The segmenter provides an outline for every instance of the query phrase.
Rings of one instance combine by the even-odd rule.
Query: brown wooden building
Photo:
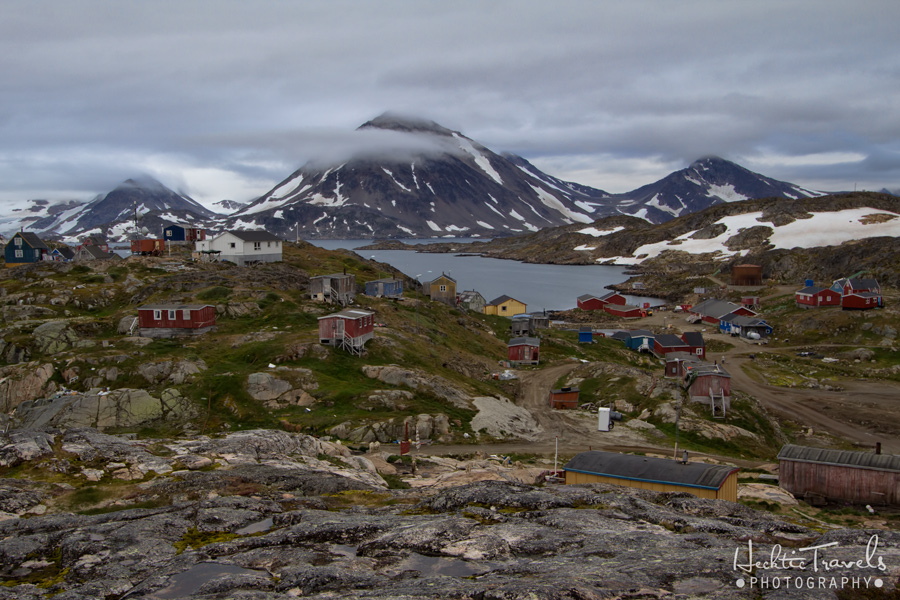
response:
[[[865,504],[900,506],[900,456],[877,454],[873,452],[850,451],[816,448],[786,444],[779,453],[779,483],[781,487],[799,498],[805,499],[809,502],[847,502],[860,505]]]
[[[762,285],[762,266],[750,264],[735,265],[732,269],[732,285],[739,286],[758,286]]]
[[[580,390],[578,388],[565,387],[555,390],[551,390],[549,397],[549,403],[551,408],[564,409],[573,409],[577,408]]]
[[[355,275],[343,273],[337,273],[335,274],[323,275],[311,277],[309,283],[309,291],[311,299],[338,304],[345,306],[351,303],[355,297],[356,289],[356,284]]]
[[[433,301],[440,301],[454,307],[457,305],[457,281],[444,273],[430,282],[426,285],[426,289],[429,296]]]
[[[595,483],[605,483],[662,492],[686,492],[702,498],[737,501],[737,481],[739,469],[733,467],[696,462],[683,463],[674,460],[597,451],[579,453],[564,466],[566,484]]]

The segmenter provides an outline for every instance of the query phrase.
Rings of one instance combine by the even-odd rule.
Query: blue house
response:
[[[403,291],[403,281],[399,279],[387,278],[366,282],[365,287],[365,294],[369,296],[379,297],[396,298],[402,297]]]
[[[39,262],[46,259],[45,257],[49,254],[49,249],[45,243],[33,232],[17,232],[7,243],[5,247],[5,261],[7,267],[11,267]]]
[[[175,224],[170,225],[163,229],[163,238],[168,242],[182,242],[186,243],[191,242],[202,241],[206,239],[206,234],[205,229],[184,225]]]

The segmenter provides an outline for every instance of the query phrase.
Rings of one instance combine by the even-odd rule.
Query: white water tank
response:
[[[610,408],[599,407],[598,410],[598,431],[607,432],[611,430],[612,425],[610,417]]]
[[[759,333],[752,331],[746,334],[747,339],[757,340],[761,339],[761,337]]]

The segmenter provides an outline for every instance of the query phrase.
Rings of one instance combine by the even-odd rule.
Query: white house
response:
[[[267,231],[259,230],[235,230],[224,232],[213,238],[196,242],[195,250],[202,257],[220,261],[229,261],[239,265],[257,262],[280,262],[282,258],[282,240]]]

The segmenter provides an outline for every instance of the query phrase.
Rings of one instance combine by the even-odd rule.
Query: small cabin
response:
[[[695,331],[689,331],[682,334],[681,339],[688,345],[688,351],[701,359],[705,359],[706,355],[706,348],[705,341],[701,332]]]
[[[186,244],[206,240],[206,229],[184,224],[174,224],[168,226],[163,229],[163,239],[168,242],[176,244]]]
[[[722,318],[720,322],[720,331],[723,333],[728,333],[734,336],[739,336],[748,339],[763,339],[771,335],[773,328],[765,321],[758,318],[734,314],[730,314]]]
[[[75,253],[73,249],[67,246],[61,246],[52,250],[49,255],[49,260],[60,262],[69,262],[73,260]]]
[[[843,281],[841,305],[843,309],[860,310],[866,310],[874,308],[883,307],[883,299],[880,286],[875,279],[850,278]]]
[[[508,360],[513,364],[530,364],[534,365],[539,364],[540,344],[540,339],[533,337],[520,337],[511,339],[508,345]]]
[[[43,260],[47,260],[50,251],[47,245],[34,232],[18,232],[9,239],[6,245],[4,254],[6,266],[11,267],[39,262]]]
[[[162,256],[166,250],[165,239],[139,239],[137,240],[131,240],[130,245],[131,255],[149,256]]]
[[[503,295],[487,303],[484,308],[483,313],[489,315],[507,316],[510,317],[525,313],[527,308],[526,304],[507,295]]]
[[[655,336],[653,343],[653,353],[659,357],[663,357],[672,352],[691,352],[691,346],[681,338],[673,334],[661,334]]]
[[[426,288],[430,298],[435,301],[439,301],[454,307],[457,305],[457,284],[456,280],[442,273],[442,275],[429,282]]]
[[[553,391],[552,389],[549,395],[549,404],[551,408],[560,409],[577,409],[580,391],[579,388],[564,387]]]
[[[209,331],[216,325],[216,311],[214,305],[200,305],[175,304],[171,305],[146,305],[138,307],[138,315],[137,322],[141,337],[164,338],[188,335],[199,335]]]
[[[77,249],[74,253],[73,261],[116,260],[121,258],[117,253],[102,250],[106,246],[83,244],[77,248]]]
[[[515,315],[511,320],[510,331],[511,337],[517,337],[528,336],[532,334],[531,321],[529,315],[525,314]]]
[[[807,286],[795,292],[795,301],[797,306],[804,307],[835,306],[840,306],[842,294],[830,288],[815,286]]]
[[[785,445],[779,453],[779,485],[788,492],[811,503],[829,502],[850,503],[859,505],[900,506],[900,456],[869,452],[825,449],[793,445]]]
[[[83,239],[81,243],[77,248],[77,251],[84,247],[93,247],[98,249],[105,253],[109,253],[109,247],[105,238],[99,235],[89,235]]]
[[[603,310],[608,304],[626,305],[627,301],[625,297],[617,292],[612,291],[601,295],[585,294],[577,298],[577,307],[583,310]]]
[[[374,312],[357,309],[347,309],[340,312],[318,318],[319,338],[321,344],[334,346],[346,350],[351,353],[361,356],[365,351],[364,347],[366,342],[374,337]]]
[[[720,364],[711,364],[704,361],[700,361],[695,363],[687,362],[683,364],[682,384],[687,391],[691,401],[709,405],[715,417],[724,417],[730,409],[731,391],[731,376]]]
[[[403,282],[401,279],[389,278],[384,278],[366,282],[365,287],[365,295],[374,297],[397,298],[402,297],[403,291]]]
[[[737,501],[737,483],[739,468],[690,461],[686,462],[667,459],[598,451],[590,451],[578,454],[564,466],[566,484],[604,483],[661,492],[684,492],[703,498]]]
[[[593,343],[593,331],[592,327],[588,326],[580,326],[578,334],[578,343]]]
[[[459,293],[458,300],[458,306],[476,313],[483,313],[486,301],[483,295],[474,290],[467,290]]]
[[[315,276],[310,278],[309,287],[309,292],[311,299],[320,301],[340,304],[345,306],[351,303],[355,296],[356,290],[356,284],[355,275],[349,274],[336,273],[335,274]]]

